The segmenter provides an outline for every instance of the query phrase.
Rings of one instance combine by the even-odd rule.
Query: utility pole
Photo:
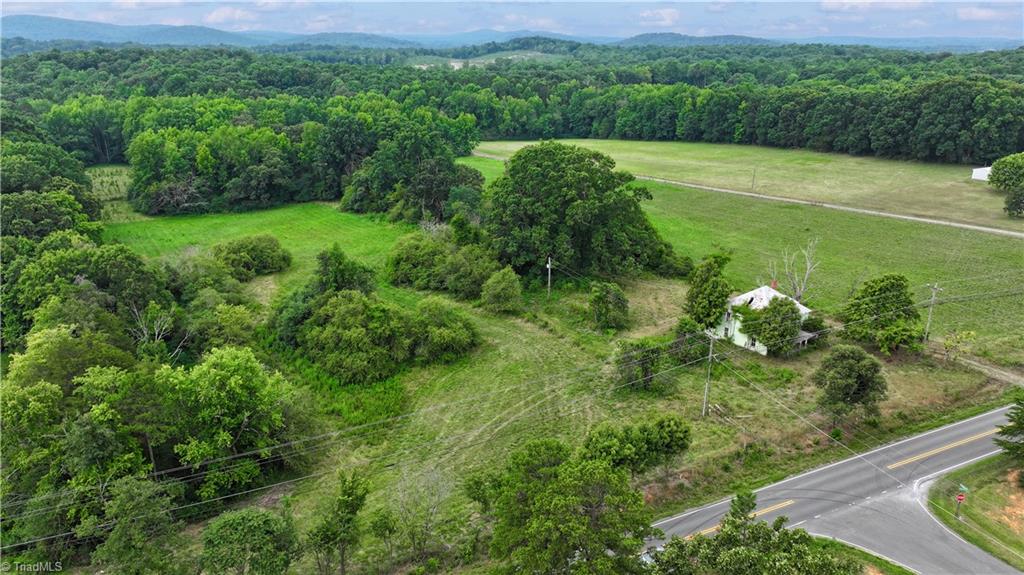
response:
[[[711,380],[711,375],[713,356],[713,345],[715,340],[713,336],[709,335],[709,349],[707,371],[702,410],[702,417],[706,417],[708,412],[709,395]]]
[[[547,295],[550,300],[551,294],[551,283],[552,279],[551,275],[552,265],[551,257],[548,256],[546,265],[547,271]]]
[[[928,311],[926,325],[923,336],[923,341],[927,342],[930,335],[930,329],[933,313],[933,309],[936,303],[937,295],[942,290],[937,283],[928,285],[931,290],[931,296]]]

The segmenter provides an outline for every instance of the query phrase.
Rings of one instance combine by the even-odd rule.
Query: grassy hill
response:
[[[649,142],[614,140],[564,140],[609,154],[620,167],[637,174],[782,197],[825,202],[1001,228],[1024,232],[1024,220],[1008,218],[1003,210],[1003,196],[984,183],[972,181],[970,166],[920,163],[797,150],[723,144],[675,142]],[[503,157],[530,143],[521,141],[481,142],[477,152]]]

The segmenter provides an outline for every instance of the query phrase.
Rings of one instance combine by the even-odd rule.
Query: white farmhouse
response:
[[[736,345],[756,352],[762,355],[767,355],[768,351],[767,347],[753,337],[744,333],[742,329],[742,315],[734,309],[746,306],[754,310],[760,310],[768,306],[769,302],[776,298],[786,298],[794,302],[801,315],[803,321],[811,314],[812,310],[786,295],[769,286],[762,286],[753,290],[729,299],[726,312],[711,333],[717,339],[727,339]],[[815,337],[815,334],[800,330],[796,346],[802,346]]]
[[[988,181],[991,170],[991,167],[984,167],[980,168],[974,168],[972,171],[972,180],[981,181]]]

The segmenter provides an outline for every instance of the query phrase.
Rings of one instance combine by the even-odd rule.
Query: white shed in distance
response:
[[[981,168],[976,168],[972,170],[972,180],[983,181],[988,181],[991,170],[991,167],[985,167]]]

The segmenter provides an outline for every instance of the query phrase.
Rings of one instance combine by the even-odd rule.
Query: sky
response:
[[[3,1],[2,14],[37,14],[121,24],[193,24],[235,31],[266,30],[299,33],[334,32],[360,32],[386,34],[448,34],[481,29],[546,31],[585,36],[625,37],[648,32],[673,32],[696,35],[738,34],[772,38],[804,38],[820,36],[919,37],[933,36],[1024,38],[1024,2],[956,2],[937,0],[878,1],[874,0],[820,0],[799,2],[718,0],[709,2],[456,2],[418,1],[348,2],[296,0],[252,0],[244,2],[203,2],[179,0],[120,0],[107,2]]]

